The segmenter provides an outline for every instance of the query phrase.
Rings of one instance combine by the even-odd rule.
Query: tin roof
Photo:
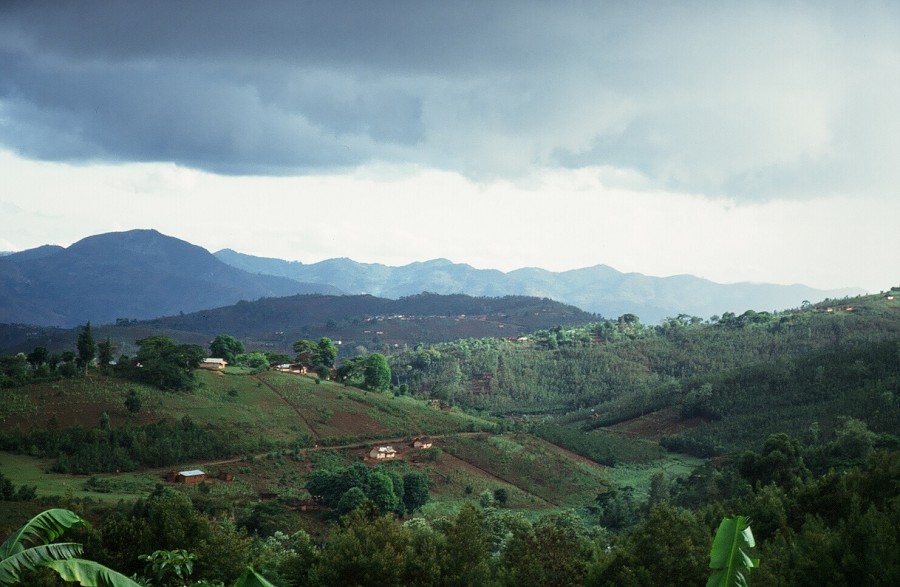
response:
[[[195,470],[190,470],[180,471],[178,474],[186,477],[191,476],[197,476],[206,474],[201,470],[197,469],[193,469]]]

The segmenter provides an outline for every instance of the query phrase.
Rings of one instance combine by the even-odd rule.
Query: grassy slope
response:
[[[392,465],[426,472],[431,482],[433,499],[424,512],[428,515],[443,515],[456,510],[466,500],[478,501],[481,491],[507,488],[510,507],[528,510],[544,510],[587,505],[608,482],[608,472],[545,441],[525,434],[498,436],[465,432],[490,427],[491,422],[460,412],[442,412],[419,400],[364,391],[326,382],[317,385],[312,378],[271,372],[253,376],[224,375],[198,371],[199,388],[192,394],[170,394],[110,378],[94,377],[92,381],[72,380],[16,391],[22,401],[0,404],[0,427],[7,428],[28,424],[42,426],[55,416],[58,425],[95,426],[102,411],[108,411],[115,426],[132,417],[137,424],[163,417],[175,420],[187,415],[197,423],[213,425],[241,432],[247,445],[268,446],[265,453],[220,464],[182,463],[183,467],[203,466],[212,472],[231,472],[235,478],[231,483],[212,482],[211,493],[251,504],[262,491],[289,497],[304,497],[305,478],[312,470],[336,462],[348,463],[364,458],[372,439],[405,439],[420,433],[432,434],[442,452],[435,460],[426,460],[403,440],[397,444],[403,462]],[[0,453],[4,472],[16,484],[37,485],[39,495],[89,497],[103,501],[134,498],[149,491],[160,479],[161,470],[95,476],[104,492],[88,483],[88,477],[44,473],[50,463],[26,456]],[[131,387],[144,397],[144,409],[136,416],[128,415],[122,402]],[[289,448],[303,435],[319,448]],[[345,443],[356,446],[331,449],[325,445]],[[23,419],[21,406],[26,404],[29,417]]]

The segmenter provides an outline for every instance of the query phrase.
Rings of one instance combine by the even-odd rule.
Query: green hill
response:
[[[900,301],[882,296],[870,296],[835,302],[824,302],[806,309],[779,313],[726,314],[712,322],[686,316],[669,319],[658,326],[647,326],[631,315],[581,326],[543,330],[522,341],[464,340],[398,353],[391,358],[393,368],[415,393],[498,413],[554,416],[559,424],[583,431],[608,427],[631,420],[652,417],[664,421],[643,433],[678,449],[707,455],[760,446],[769,433],[781,431],[800,432],[815,424],[828,435],[842,416],[861,419],[874,431],[899,435],[900,407],[896,392],[900,374]],[[633,430],[646,428],[635,422]]]

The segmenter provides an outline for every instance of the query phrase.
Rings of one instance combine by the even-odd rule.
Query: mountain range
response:
[[[656,277],[635,273],[623,273],[605,265],[554,273],[540,268],[525,268],[505,273],[497,270],[480,269],[442,259],[414,263],[398,267],[361,263],[345,258],[331,259],[311,264],[247,255],[228,249],[215,252],[216,257],[228,264],[252,273],[285,277],[303,282],[334,285],[349,294],[365,293],[388,298],[398,298],[426,291],[440,294],[463,293],[474,296],[494,296],[519,295],[548,298],[608,317],[617,317],[626,313],[636,314],[646,323],[656,323],[665,317],[686,314],[706,318],[726,312],[742,313],[747,310],[768,311],[798,307],[806,300],[813,301],[857,295],[864,292],[856,288],[822,290],[800,285],[782,285],[749,283],[721,284],[689,275]]]
[[[282,277],[251,274],[221,262],[203,248],[152,230],[133,230],[87,237],[66,248],[48,245],[0,257],[0,322],[70,327],[89,321],[96,323],[114,322],[117,318],[143,319],[233,304],[242,299],[314,293],[341,294],[340,290],[326,285],[306,284]]]
[[[342,257],[311,264],[251,256],[226,249],[215,253],[150,229],[92,235],[67,247],[48,245],[0,256],[0,323],[23,323],[47,326],[71,327],[85,322],[108,323],[121,319],[149,319],[231,305],[243,300],[308,294],[367,294],[388,298],[410,296],[424,292],[492,297],[514,295],[548,298],[611,318],[631,312],[650,324],[679,313],[707,317],[729,311],[774,310],[799,306],[802,302],[860,294],[857,289],[819,290],[801,285],[719,284],[692,276],[653,277],[635,273],[622,273],[603,265],[561,273],[529,267],[506,273],[438,259],[398,267],[360,263]]]

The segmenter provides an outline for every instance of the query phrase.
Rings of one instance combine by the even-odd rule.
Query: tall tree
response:
[[[243,343],[231,335],[223,334],[219,334],[210,345],[210,350],[211,356],[222,358],[228,363],[233,364],[237,356],[244,353],[245,349]]]
[[[27,355],[27,360],[31,365],[35,369],[49,362],[50,356],[47,347],[35,347],[33,351]]]
[[[366,388],[374,390],[386,390],[390,386],[391,376],[391,370],[385,357],[378,353],[374,353],[367,358],[364,373],[364,382]]]
[[[183,391],[192,388],[194,381],[193,369],[198,366],[205,354],[203,348],[197,345],[185,344],[178,344],[171,339],[161,336],[154,336],[138,341],[139,349],[136,359],[139,366],[133,370],[133,374],[136,379],[156,386],[162,389]]]
[[[115,348],[108,336],[107,339],[97,345],[98,355],[98,361],[102,369],[106,369],[114,358]]]
[[[413,471],[404,475],[403,479],[404,485],[404,490],[403,501],[407,512],[411,513],[422,507],[429,500],[429,492],[428,477],[424,473]]]
[[[78,360],[79,367],[83,367],[86,375],[88,365],[96,357],[97,347],[93,335],[90,322],[88,321],[79,334],[77,342]]]
[[[482,514],[470,503],[465,503],[453,523],[446,531],[446,546],[443,553],[442,568],[442,578],[446,586],[487,585],[490,575],[490,545],[488,537],[482,529]]]
[[[334,365],[338,352],[336,346],[330,338],[326,337],[322,337],[319,341],[316,348],[317,352],[316,363],[316,369],[319,374],[324,376],[329,374]]]

